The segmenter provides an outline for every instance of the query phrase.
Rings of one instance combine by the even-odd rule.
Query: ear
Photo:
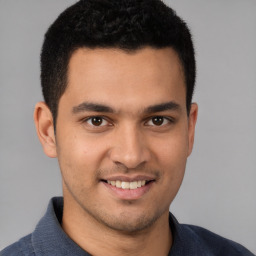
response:
[[[48,157],[52,157],[52,158],[57,156],[56,149],[56,143],[54,129],[54,124],[52,114],[48,106],[44,102],[40,102],[36,104],[34,112],[34,120],[38,137],[43,147],[43,149],[45,153]]]
[[[193,148],[195,132],[195,128],[198,114],[198,105],[196,103],[192,103],[191,106],[189,117],[188,124],[188,134],[189,138],[188,144],[189,142],[188,153],[188,157],[191,153]]]

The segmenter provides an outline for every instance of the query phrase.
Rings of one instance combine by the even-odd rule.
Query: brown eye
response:
[[[149,119],[148,120],[146,123],[147,126],[159,127],[167,125],[173,123],[173,122],[170,118],[162,116],[156,116],[152,117]]]
[[[91,124],[94,126],[98,126],[102,125],[103,121],[103,118],[99,117],[92,117],[91,120]]]
[[[160,116],[157,116],[152,118],[152,123],[157,126],[161,126],[164,122],[164,118]]]
[[[100,116],[91,116],[84,120],[83,121],[87,128],[92,130],[101,131],[110,127],[114,125],[110,122],[112,121],[108,121],[107,118]]]

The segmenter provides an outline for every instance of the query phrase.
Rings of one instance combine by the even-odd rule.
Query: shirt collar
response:
[[[63,230],[61,226],[61,223],[63,211],[63,197],[56,197],[52,198],[48,206],[46,213],[37,225],[35,230],[32,234],[32,242],[36,255],[42,256],[47,255],[66,255],[73,256],[71,255],[82,256],[88,256],[90,255],[81,248],[72,240],[68,236]],[[172,231],[173,237],[173,244],[169,254],[169,256],[179,256],[200,255],[197,250],[198,246],[197,247],[198,242],[195,236],[189,232],[183,225],[179,224],[176,218],[170,213],[169,218],[169,223]]]
[[[197,236],[190,230],[184,225],[180,224],[174,216],[170,213],[169,216],[169,221],[172,232],[173,238],[173,243],[170,251],[168,256],[181,256],[202,255],[206,255],[204,254],[200,254],[198,250],[201,247],[196,246],[198,245]]]
[[[61,224],[63,209],[63,198],[59,197],[54,197],[56,198],[52,198],[48,206],[46,213],[37,225],[35,230],[32,234],[32,242],[36,255],[40,256],[51,255],[57,256],[62,255],[68,255],[73,256],[71,255],[82,256],[89,256],[89,254],[87,253],[68,237],[66,233],[62,229]]]

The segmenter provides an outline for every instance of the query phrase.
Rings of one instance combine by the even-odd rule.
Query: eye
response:
[[[96,127],[100,127],[105,126],[109,124],[108,121],[107,121],[102,117],[98,116],[94,116],[86,119],[86,123],[92,126]]]
[[[171,120],[165,117],[161,116],[156,116],[152,117],[149,121],[147,121],[146,125],[151,126],[161,126],[171,123]]]

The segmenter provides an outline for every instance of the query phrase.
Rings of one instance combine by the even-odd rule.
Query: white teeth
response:
[[[129,182],[122,182],[121,185],[122,189],[129,189],[130,187],[130,186]]]
[[[117,180],[116,182],[116,186],[117,188],[121,188],[121,181]]]
[[[136,189],[137,187],[137,181],[133,182],[130,182],[130,184],[129,188],[132,189]]]
[[[138,181],[128,182],[117,180],[115,181],[107,181],[107,183],[118,188],[127,189],[132,189],[130,190],[139,188],[146,185],[146,180],[142,180]]]

